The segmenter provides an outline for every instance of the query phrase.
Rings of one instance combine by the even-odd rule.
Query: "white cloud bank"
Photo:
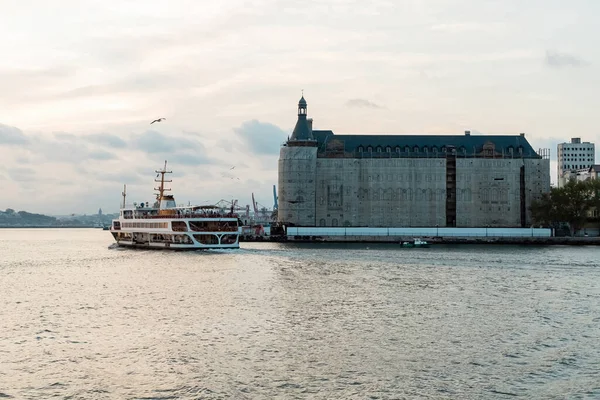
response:
[[[175,172],[173,188],[180,202],[238,198],[241,204],[247,204],[253,191],[262,204],[272,205],[272,184],[276,183],[277,148],[294,126],[297,101],[303,88],[314,127],[342,133],[457,133],[468,129],[497,134],[525,133],[534,147],[550,147],[555,154],[557,142],[580,136],[584,140],[600,142],[594,116],[598,107],[600,53],[594,40],[600,33],[594,17],[600,13],[600,2],[547,0],[487,2],[473,0],[391,1],[281,1],[269,0],[214,2],[180,1],[67,1],[12,3],[2,9],[3,22],[0,26],[0,50],[5,56],[0,59],[0,179],[4,187],[0,210],[8,207],[55,214],[117,210],[123,183],[129,183],[131,196],[151,197],[153,173],[168,158]],[[165,116],[168,120],[149,126],[150,120]],[[224,175],[235,164],[235,176]]]

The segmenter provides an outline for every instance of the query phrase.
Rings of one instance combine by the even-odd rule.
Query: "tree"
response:
[[[589,211],[595,211],[594,215],[589,219],[596,221],[600,223],[600,180],[596,179],[591,179],[586,181],[590,193],[589,204]]]
[[[589,181],[575,181],[571,180],[564,186],[560,188],[551,188],[550,192],[543,195],[541,199],[532,202],[530,209],[532,213],[532,217],[535,223],[554,227],[558,227],[562,223],[568,223],[571,236],[578,230],[582,228],[586,221],[590,210],[597,202],[600,206],[600,183]],[[594,196],[596,192],[599,196]]]

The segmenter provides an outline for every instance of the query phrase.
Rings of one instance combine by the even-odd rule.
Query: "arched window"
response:
[[[405,146],[404,150],[406,153],[410,153],[410,148],[409,146]]]
[[[381,153],[382,151],[382,147],[381,146],[377,146],[377,148],[376,148],[378,153]]]
[[[401,151],[401,150],[400,146],[396,146],[395,148],[395,152],[398,153],[402,152]]]
[[[441,151],[445,153],[447,151],[446,146],[442,146],[441,149]]]
[[[424,153],[428,153],[429,149],[428,150],[428,146],[423,146],[422,150]]]
[[[320,218],[320,226],[322,226],[322,227],[326,226],[326,220],[322,218],[321,220]]]
[[[434,154],[438,152],[438,150],[437,146],[432,146],[431,151],[431,152],[435,153]]]
[[[332,225],[333,227],[337,227],[338,225],[338,220],[335,218],[333,218],[332,221]]]
[[[360,153],[363,153],[364,151],[364,150],[363,146],[359,146],[357,150],[359,154]]]
[[[386,147],[386,152],[389,153],[391,153],[391,147],[389,146]]]
[[[367,148],[367,152],[371,153],[373,151],[372,146],[368,146]]]
[[[414,146],[413,149],[414,152],[417,153],[419,152],[419,148],[418,146]]]

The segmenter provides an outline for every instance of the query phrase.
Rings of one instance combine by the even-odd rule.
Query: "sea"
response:
[[[178,252],[114,249],[111,233],[99,229],[0,229],[0,399],[543,399],[600,399],[600,250],[596,247],[479,245],[437,246],[409,249],[393,244],[340,244],[242,243],[239,250]]]

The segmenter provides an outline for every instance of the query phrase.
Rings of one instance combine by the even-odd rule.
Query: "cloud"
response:
[[[174,137],[168,138],[157,131],[149,130],[133,138],[131,142],[132,146],[137,149],[150,154],[173,152],[180,149],[197,150],[202,145],[198,142],[179,137]]]
[[[235,134],[239,137],[250,151],[256,154],[267,155],[274,155],[278,154],[282,143],[287,139],[288,133],[274,124],[261,122],[257,120],[252,120],[241,123],[243,124],[239,127],[234,129]]]
[[[102,145],[108,147],[118,149],[126,147],[126,142],[122,139],[117,136],[110,134],[93,134],[85,136],[81,138],[90,142]]]
[[[119,158],[114,154],[103,150],[99,150],[97,151],[91,151],[88,153],[88,157],[95,160],[111,160]]]
[[[15,145],[22,145],[30,143],[28,139],[21,130],[15,127],[2,124],[0,124],[0,144]]]
[[[218,162],[212,159],[211,159],[206,156],[202,150],[199,154],[185,154],[179,153],[169,157],[169,163],[174,164],[179,164],[189,166],[195,166],[199,165],[214,164]]]
[[[564,53],[560,53],[547,50],[545,57],[545,61],[546,65],[554,68],[571,67],[579,67],[586,66],[588,63],[582,59],[576,56],[570,54]]]
[[[385,108],[368,100],[359,98],[357,99],[351,99],[346,102],[346,106],[350,107],[367,108],[371,108],[378,109]]]
[[[17,182],[29,182],[35,180],[35,170],[28,168],[14,168],[8,170],[8,174],[11,179]]]

